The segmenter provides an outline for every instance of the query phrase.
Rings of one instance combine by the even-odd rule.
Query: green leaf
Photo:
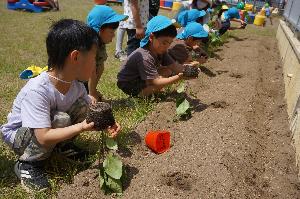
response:
[[[183,93],[185,90],[185,83],[183,82],[181,83],[180,83],[179,87],[177,89],[177,93]]]
[[[189,102],[185,99],[177,108],[176,110],[176,114],[179,116],[185,115],[189,109],[190,107],[190,106]]]
[[[117,156],[110,153],[106,158],[103,163],[104,170],[106,173],[106,174],[115,179],[120,179],[122,175],[122,163],[120,159]]]
[[[106,145],[108,149],[114,150],[118,150],[118,146],[116,141],[112,138],[107,138],[106,141]]]
[[[108,176],[106,184],[106,186],[110,189],[115,193],[122,193],[122,184],[120,179],[115,179],[109,176]]]
[[[99,176],[100,188],[103,188],[104,182],[105,182],[103,174],[105,173],[100,171],[102,170],[99,170]]]

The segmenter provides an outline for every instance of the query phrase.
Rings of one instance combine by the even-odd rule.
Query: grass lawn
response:
[[[45,45],[45,40],[47,32],[52,22],[62,18],[70,18],[84,21],[89,11],[94,5],[92,0],[69,0],[60,2],[61,11],[57,12],[32,13],[20,11],[14,11],[6,9],[6,1],[0,1],[0,23],[2,28],[0,38],[0,124],[6,123],[6,117],[10,110],[15,97],[26,81],[19,79],[18,76],[21,71],[32,64],[44,67],[47,63],[47,57]],[[109,57],[105,65],[105,71],[98,89],[104,94],[105,98],[112,100],[112,104],[114,108],[114,113],[117,120],[122,126],[124,135],[146,116],[147,113],[152,110],[155,103],[148,101],[133,99],[129,98],[118,89],[116,85],[116,75],[120,66],[120,62],[113,57],[114,53],[115,41],[107,47]],[[11,150],[0,140],[0,198],[28,198],[29,196],[21,187],[19,182],[13,172],[14,163],[17,158]],[[53,190],[50,194],[54,195],[61,181],[71,182],[74,174],[83,168],[79,165],[73,164],[66,165],[55,158],[54,168],[51,169],[51,182]],[[99,134],[86,132],[77,141],[77,143],[91,149],[97,149],[97,144],[99,140]],[[40,198],[50,198],[44,194],[36,194],[35,197]],[[122,6],[113,6],[120,14],[122,11]],[[120,136],[120,141],[124,142],[124,136]],[[92,155],[91,160],[97,157]]]

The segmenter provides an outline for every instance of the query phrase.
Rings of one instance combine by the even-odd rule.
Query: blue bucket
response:
[[[256,14],[250,13],[248,13],[249,19],[250,20],[247,20],[248,25],[249,24],[252,24],[254,21]]]
[[[171,0],[166,0],[164,3],[164,7],[172,8],[173,4],[173,1]]]

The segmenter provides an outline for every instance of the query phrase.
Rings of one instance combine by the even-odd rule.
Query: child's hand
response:
[[[93,104],[95,104],[99,101],[98,100],[95,96],[89,95],[89,97],[91,100],[92,105]]]
[[[139,27],[139,29],[137,26],[136,31],[136,36],[134,36],[138,39],[142,39],[145,35],[145,31],[143,27]]]
[[[117,136],[121,129],[120,125],[117,123],[114,124],[114,125],[107,128],[107,130],[110,135],[110,137],[115,138]]]
[[[197,77],[187,77],[183,75],[185,74],[181,73],[176,74],[180,77],[180,79],[188,80],[193,79],[197,79]]]
[[[91,98],[91,103],[94,104],[102,100],[102,96],[100,92],[98,91],[94,94],[89,94],[90,100]]]
[[[94,124],[94,122],[89,123],[88,124],[86,120],[85,120],[79,124],[81,124],[81,130],[84,131],[93,131],[94,129],[93,130]]]
[[[200,63],[197,61],[193,61],[189,63],[188,64],[194,67],[198,67]]]
[[[246,29],[244,28],[248,25],[247,24],[246,22],[241,20],[241,24],[240,29]]]

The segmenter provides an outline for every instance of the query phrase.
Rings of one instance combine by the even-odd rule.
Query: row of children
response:
[[[195,21],[203,25],[206,31],[209,32],[215,32],[220,35],[224,34],[228,30],[240,29],[244,29],[247,23],[240,18],[239,10],[235,7],[233,7],[229,8],[226,4],[223,4],[219,10],[216,16],[213,16],[211,20],[213,23],[213,27],[208,27],[208,22],[210,21],[210,17],[208,21],[207,16],[211,17],[210,16],[210,12],[212,11],[206,10],[193,9],[180,11],[179,12],[175,17],[175,20],[179,22],[183,28],[188,23],[191,21]],[[232,21],[240,23],[240,27],[232,27],[231,24]]]
[[[26,84],[21,90],[14,101],[12,109],[7,118],[7,123],[1,126],[2,138],[14,151],[19,157],[14,170],[23,185],[28,188],[41,190],[49,187],[47,175],[44,169],[45,163],[53,151],[59,152],[70,158],[79,158],[87,153],[74,145],[71,141],[83,131],[92,131],[94,123],[87,123],[85,119],[89,104],[99,101],[99,94],[96,88],[99,80],[104,70],[104,63],[107,58],[105,45],[111,42],[120,21],[126,20],[128,16],[118,14],[110,7],[102,5],[97,5],[89,13],[87,17],[87,24],[71,19],[63,19],[53,24],[47,36],[46,43],[49,70],[30,80]],[[207,57],[201,46],[208,38],[208,34],[200,23],[197,23],[197,18],[192,15],[196,20],[188,20],[184,29],[178,35],[176,28],[177,24],[165,16],[156,16],[148,22],[144,37],[140,43],[140,47],[133,52],[122,65],[117,77],[117,85],[122,91],[131,96],[148,96],[156,92],[162,91],[164,87],[185,78],[183,72],[185,64],[196,65],[206,62]],[[120,132],[120,125],[117,123],[106,130],[114,137]],[[87,82],[88,94],[85,87],[81,82]],[[192,57],[193,51],[196,56]]]

